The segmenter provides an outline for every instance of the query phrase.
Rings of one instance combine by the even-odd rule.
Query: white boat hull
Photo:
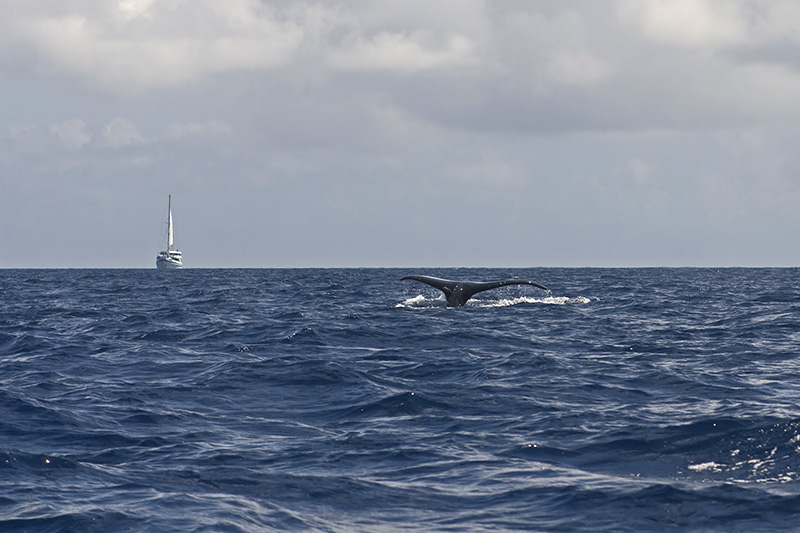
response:
[[[164,258],[159,256],[156,260],[156,267],[159,269],[177,269],[182,268],[182,261],[169,258]]]
[[[162,251],[157,255],[156,262],[156,267],[159,269],[174,269],[182,267],[182,255],[180,251],[174,250],[168,250],[166,251]]]

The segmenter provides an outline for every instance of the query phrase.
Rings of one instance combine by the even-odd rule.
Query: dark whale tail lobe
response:
[[[529,280],[514,279],[510,279],[488,282],[475,282],[448,280],[431,276],[409,275],[401,278],[401,280],[414,280],[424,283],[441,290],[444,294],[447,301],[448,307],[455,307],[464,305],[474,294],[484,291],[504,286],[513,285],[532,285],[543,290],[548,291],[547,287]]]

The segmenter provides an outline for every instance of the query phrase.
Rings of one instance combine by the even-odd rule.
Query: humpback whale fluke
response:
[[[544,286],[529,280],[517,279],[509,279],[497,281],[485,282],[476,282],[448,280],[429,276],[409,275],[401,278],[401,280],[412,280],[419,281],[441,290],[445,295],[448,307],[455,307],[463,305],[476,293],[508,285],[532,285],[544,290],[549,290]]]

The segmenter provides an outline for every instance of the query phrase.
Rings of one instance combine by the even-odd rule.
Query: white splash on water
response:
[[[444,302],[444,298],[433,299],[427,298],[423,295],[420,295],[407,299],[395,305],[396,308],[403,308],[410,307],[414,308],[439,306]]]
[[[484,299],[479,299],[471,300],[466,304],[482,307],[506,307],[521,304],[535,304],[556,305],[585,304],[590,302],[591,300],[585,297],[581,296],[573,298],[563,296],[563,297],[548,296],[543,298],[529,297],[519,297],[515,298],[494,300]]]
[[[577,305],[587,304],[591,302],[589,298],[581,296],[575,297],[568,297],[564,296],[558,297],[552,296],[548,296],[543,298],[529,297],[524,297],[501,299],[494,300],[478,298],[469,300],[465,306],[472,307],[490,308],[497,307],[507,307],[522,304],[568,305],[576,304]],[[423,295],[418,295],[399,303],[394,306],[398,308],[411,307],[417,308],[424,307],[439,307],[446,302],[443,297],[433,299],[427,298]]]
[[[688,469],[697,472],[721,472],[723,469],[723,465],[713,462],[704,463],[688,465]]]

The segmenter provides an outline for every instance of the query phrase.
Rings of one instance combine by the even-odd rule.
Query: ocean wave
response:
[[[149,271],[0,271],[0,450],[0,531],[247,531],[270,530],[367,531],[379,530],[706,531],[794,530],[800,517],[800,400],[797,343],[800,338],[800,278],[795,270],[627,269],[442,269],[441,276],[468,279],[533,278],[555,289],[549,294],[500,289],[479,295],[462,308],[449,310],[437,290],[422,293],[397,281],[403,274],[394,269],[186,270],[174,273]]]

